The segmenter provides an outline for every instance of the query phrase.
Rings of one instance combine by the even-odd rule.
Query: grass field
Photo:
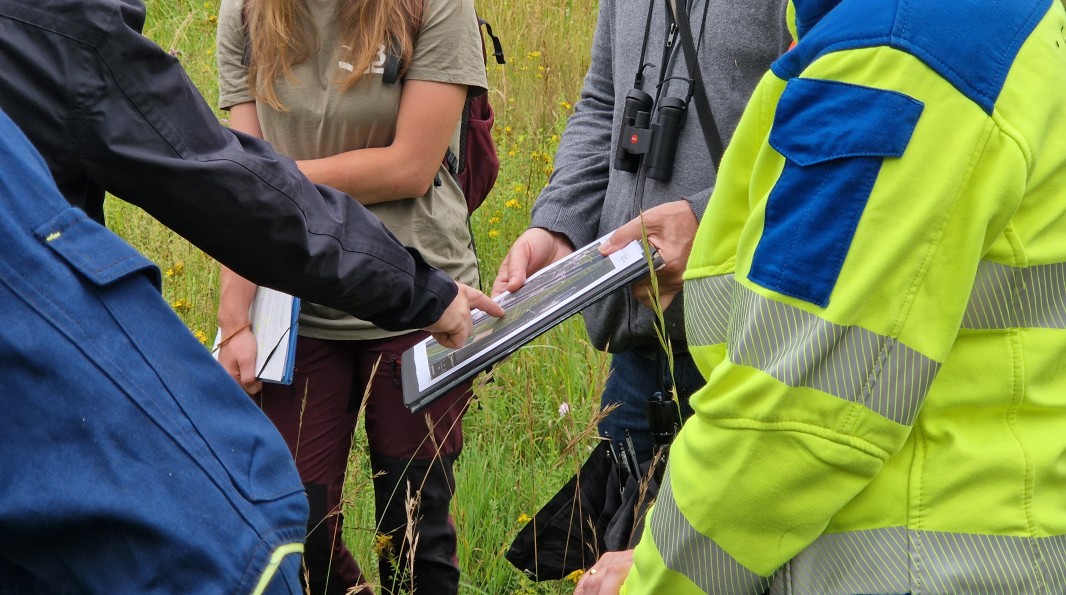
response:
[[[465,418],[466,447],[457,467],[458,493],[452,510],[458,527],[464,594],[569,593],[574,585],[566,582],[539,584],[528,581],[502,557],[521,524],[571,475],[593,445],[589,436],[608,362],[606,356],[588,347],[582,323],[575,318],[550,331],[498,367],[492,383],[479,383],[476,401]],[[491,23],[504,44],[509,64],[489,67],[491,100],[497,111],[496,134],[503,166],[494,192],[472,219],[484,283],[489,284],[511,241],[527,227],[531,205],[551,173],[553,154],[587,66],[597,3],[566,0],[518,3],[501,0],[477,0],[480,15]],[[110,198],[107,207],[109,226],[153,259],[165,273],[164,296],[204,345],[214,336],[218,286],[218,265],[135,207]],[[147,0],[146,35],[178,57],[210,105],[217,99],[214,35],[218,1]],[[363,433],[358,432],[351,459],[350,480],[345,496],[346,539],[366,571],[373,573],[373,500]]]

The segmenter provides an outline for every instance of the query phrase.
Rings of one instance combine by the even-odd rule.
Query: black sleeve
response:
[[[391,330],[422,327],[435,322],[458,292],[452,279],[428,265],[416,251],[405,247],[369,211],[345,194],[307,181],[291,159],[276,154],[267,142],[223,128],[176,59],[139,33],[144,8],[132,1],[118,3],[119,13],[111,22],[106,36],[95,49],[95,61],[84,72],[81,91],[83,120],[73,139],[90,178],[114,195],[140,207],[216,259],[253,282],[292,293],[310,301],[334,307]]]

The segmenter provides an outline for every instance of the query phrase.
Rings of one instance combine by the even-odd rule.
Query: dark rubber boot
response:
[[[406,461],[371,454],[371,463],[374,475],[376,509],[379,531],[379,567],[383,594],[392,595],[407,593],[425,595],[450,595],[458,592],[459,578],[455,528],[449,513],[450,502],[454,493],[453,456],[439,458],[432,461]],[[407,511],[408,483],[411,495],[418,494],[418,505],[414,513],[414,553],[407,537],[408,515]]]

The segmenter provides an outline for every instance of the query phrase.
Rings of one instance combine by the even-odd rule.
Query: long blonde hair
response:
[[[249,48],[248,83],[254,97],[281,111],[287,110],[277,97],[275,86],[281,77],[291,78],[293,66],[309,59],[313,53],[321,50],[304,0],[245,0],[243,16]],[[384,43],[389,53],[400,57],[401,69],[405,68],[412,56],[424,0],[338,0],[340,5],[337,17],[338,37],[346,48],[341,58],[352,65],[351,71],[338,78],[337,82],[343,92],[355,84],[378,58],[379,45]]]

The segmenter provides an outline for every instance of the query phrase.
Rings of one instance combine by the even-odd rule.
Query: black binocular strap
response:
[[[677,23],[686,62],[692,74],[692,84],[694,88],[694,100],[701,127],[717,174],[724,151],[722,139],[711,109],[705,87],[692,34],[691,25],[685,0],[673,0],[667,3],[669,7],[673,7],[674,17]]]

